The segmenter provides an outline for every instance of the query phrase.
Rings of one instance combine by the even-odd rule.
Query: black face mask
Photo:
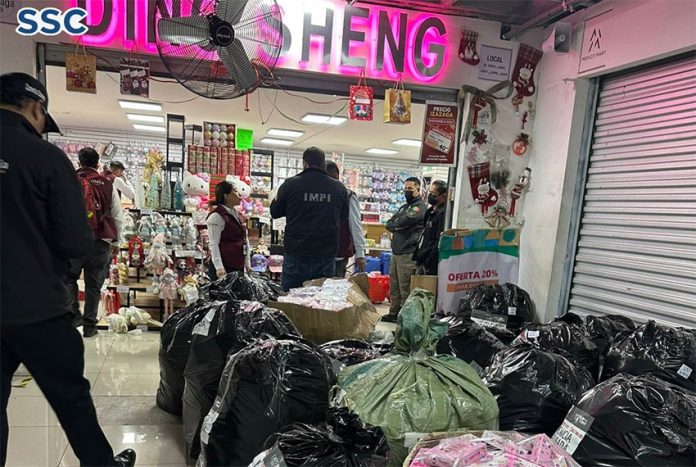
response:
[[[404,194],[407,203],[411,203],[415,198],[415,196],[413,192],[409,191],[405,191]]]
[[[438,201],[437,196],[433,195],[434,194],[429,194],[428,197],[428,203],[431,205],[433,205],[437,204]]]

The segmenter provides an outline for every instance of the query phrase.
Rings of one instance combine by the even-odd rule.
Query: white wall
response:
[[[16,34],[14,25],[2,23],[0,27],[0,74],[11,72],[22,72],[34,75],[35,71],[35,44],[32,39],[23,37]]]
[[[606,0],[563,20],[573,23],[573,45],[570,53],[548,53],[543,57],[537,104],[537,115],[532,136],[534,155],[531,161],[532,175],[531,191],[527,195],[524,206],[526,221],[522,236],[520,267],[520,285],[531,293],[541,319],[548,320],[565,311],[560,309],[561,292],[564,269],[570,260],[568,240],[573,194],[578,184],[582,184],[584,176],[577,173],[583,130],[583,121],[593,102],[587,99],[591,84],[588,78],[578,78],[580,51],[584,20],[608,10],[612,10],[595,21],[593,27],[600,25],[608,54],[603,68],[585,75],[590,77],[630,68],[687,51],[696,49],[696,2],[692,0]]]

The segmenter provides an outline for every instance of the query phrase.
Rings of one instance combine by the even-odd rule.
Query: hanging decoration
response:
[[[527,153],[530,143],[529,139],[529,135],[525,133],[522,133],[516,137],[512,144],[512,150],[515,155],[520,157]]]
[[[491,228],[496,229],[504,229],[510,225],[510,221],[508,215],[508,210],[509,206],[507,200],[501,199],[493,208],[490,214],[486,215],[484,218],[486,222]]]
[[[385,92],[384,123],[392,123],[407,124],[411,123],[411,90],[405,90],[400,74],[400,77],[394,88],[387,89]]]
[[[511,100],[516,114],[518,113],[525,97],[529,97],[535,94],[536,88],[534,81],[534,73],[537,68],[542,55],[542,51],[524,44],[520,44],[516,62],[513,72],[512,80],[516,93]]]
[[[150,64],[148,60],[130,57],[128,58],[122,58],[120,62],[120,91],[121,95],[135,95],[145,97],[149,97],[150,79]]]
[[[87,55],[85,47],[80,40],[76,45],[74,54],[66,54],[66,89],[69,91],[96,94],[96,57],[92,55]],[[82,53],[78,54],[81,49]]]
[[[349,106],[349,116],[351,120],[372,121],[374,112],[374,93],[373,88],[367,85],[365,69],[362,69],[357,85],[350,85]]]
[[[488,135],[487,135],[485,130],[483,129],[474,129],[472,133],[474,144],[480,148],[480,147],[488,142]]]
[[[517,201],[521,198],[525,191],[527,191],[529,186],[531,173],[531,169],[527,167],[519,177],[517,183],[513,187],[510,193],[511,201],[509,213],[511,217],[515,215],[516,205]]]
[[[486,178],[482,178],[479,180],[479,184],[477,188],[477,196],[474,203],[480,205],[482,214],[485,216],[488,212],[489,208],[497,203],[498,199],[498,193],[492,188],[488,179]]]
[[[470,65],[479,65],[480,60],[477,49],[478,32],[462,29],[459,48],[459,58],[464,62]]]

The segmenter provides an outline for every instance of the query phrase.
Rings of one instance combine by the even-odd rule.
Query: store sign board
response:
[[[455,155],[458,130],[458,108],[456,104],[428,101],[426,105],[422,141],[420,159],[420,164],[425,165],[452,166],[456,165]]]
[[[397,80],[401,74],[405,82],[437,85],[456,74],[459,25],[454,23],[455,18],[429,13],[404,10],[374,5],[347,6],[345,0],[278,0],[283,16],[283,48],[278,64],[280,68],[341,75],[358,76],[364,66],[369,79]],[[131,2],[115,0],[62,0],[62,9],[83,8],[89,13],[86,21],[89,31],[81,38],[86,46],[130,51],[134,49],[146,54],[157,54],[155,28],[153,19],[156,15],[156,0],[146,0]],[[193,5],[208,5],[207,1],[184,2],[171,0],[162,16],[189,16]]]
[[[478,78],[484,80],[500,82],[508,80],[510,73],[512,50],[510,49],[482,45],[480,54],[481,60],[478,66]]]
[[[249,150],[253,148],[253,130],[249,130],[245,129],[237,128],[236,135],[236,150]]]
[[[610,60],[609,45],[610,40],[607,36],[610,30],[607,26],[604,15],[613,10],[608,10],[585,20],[579,66],[579,74],[600,70],[606,67]]]

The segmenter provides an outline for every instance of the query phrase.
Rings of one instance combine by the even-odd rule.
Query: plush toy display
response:
[[[183,242],[183,235],[181,221],[179,217],[173,217],[170,222],[170,227],[171,241],[173,245],[181,245]]]
[[[165,310],[164,318],[165,320],[173,314],[174,310],[174,302],[178,296],[177,275],[171,268],[168,267],[164,269],[160,278],[160,291],[159,295],[160,299],[164,300],[164,312]]]
[[[153,234],[153,230],[152,221],[150,216],[142,216],[138,223],[138,235],[142,240],[143,242],[148,243],[152,242]]]
[[[144,264],[149,269],[156,275],[161,275],[164,268],[174,263],[167,253],[165,243],[164,234],[157,234],[154,240]]]
[[[187,212],[192,212],[197,209],[205,209],[208,201],[209,187],[209,179],[207,175],[200,173],[196,175],[186,172],[183,181],[183,191],[187,196],[187,200],[183,201]],[[195,208],[193,202],[187,201],[191,199],[195,200]]]
[[[133,217],[129,211],[125,211],[123,217],[123,237],[127,240],[129,240],[136,235],[135,224]]]
[[[188,249],[192,249],[195,247],[197,239],[197,230],[194,224],[192,219],[188,219],[185,221],[185,225],[183,234],[184,242]]]
[[[143,266],[144,254],[144,248],[142,240],[138,236],[134,236],[129,240],[128,255],[128,262],[131,267],[139,268],[139,267]]]

